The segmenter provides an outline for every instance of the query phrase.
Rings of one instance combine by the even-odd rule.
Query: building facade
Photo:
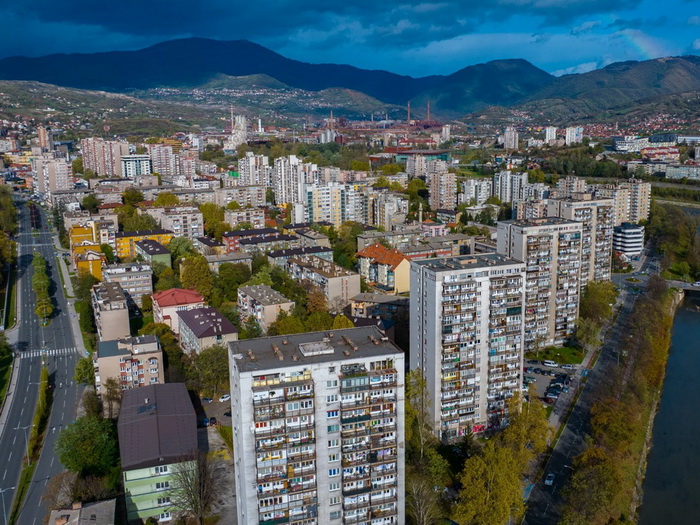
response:
[[[552,217],[539,219],[498,222],[497,253],[525,262],[526,273],[524,321],[524,338],[526,350],[547,345],[561,345],[574,333],[578,314],[580,296],[581,250],[583,231],[583,223]]]
[[[397,525],[405,523],[404,400],[404,354],[375,327],[368,327],[247,340],[229,344],[236,475],[237,523],[327,525],[366,524]]]
[[[500,420],[506,413],[506,401],[520,390],[524,346],[525,264],[495,253],[446,258],[411,261],[411,276],[410,323],[411,327],[410,354],[410,368],[420,370],[426,382],[431,420],[436,433],[444,442],[454,442],[471,432],[480,432],[492,425],[500,426]]]
[[[127,302],[132,310],[142,306],[142,299],[144,295],[151,295],[153,292],[153,270],[149,263],[125,263],[123,264],[115,264],[105,267],[102,272],[104,282],[115,282],[120,284],[127,298]]]
[[[294,278],[301,281],[306,280],[320,288],[324,292],[330,311],[336,313],[349,304],[351,298],[360,292],[360,275],[319,257],[306,255],[301,255],[288,258],[286,262],[286,271]]]
[[[238,339],[238,332],[234,325],[217,310],[212,307],[207,306],[184,310],[178,310],[176,314],[178,318],[180,344],[184,352],[200,354],[202,350],[215,345],[223,345]]]
[[[127,298],[120,284],[115,282],[103,282],[95,285],[92,290],[91,295],[91,302],[94,313],[95,323],[98,337],[98,341],[119,339],[130,337],[129,311],[128,307]]]
[[[176,312],[181,311],[204,307],[206,303],[203,297],[197,291],[185,289],[174,288],[167,290],[157,292],[152,295],[153,310],[154,322],[166,324],[170,327],[174,334],[179,334],[179,318]]]
[[[288,300],[285,296],[266,285],[251,285],[238,287],[238,311],[243,322],[252,317],[253,317],[264,332],[266,333],[271,324],[275,322],[282,311],[291,314],[296,302]]]
[[[165,382],[163,355],[157,338],[153,334],[121,339],[100,341],[96,351],[92,355],[95,378],[95,388],[98,395],[102,394],[102,385],[110,378],[117,380],[122,390],[131,389],[153,384],[161,384]]]

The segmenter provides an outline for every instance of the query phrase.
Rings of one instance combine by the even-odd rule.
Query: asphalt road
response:
[[[6,489],[3,495],[8,513],[15,490],[9,488],[17,485],[26,448],[26,437],[30,431],[38,394],[38,384],[42,363],[42,345],[46,352],[44,358],[49,369],[54,398],[48,431],[39,461],[17,523],[32,525],[42,522],[48,511],[41,502],[42,491],[51,477],[64,470],[54,455],[54,445],[59,430],[73,420],[82,387],[71,381],[78,357],[74,336],[71,331],[67,304],[56,265],[52,235],[47,225],[46,214],[41,210],[41,228],[38,235],[32,234],[27,206],[19,206],[20,232],[18,236],[18,295],[17,302],[19,306],[18,329],[9,335],[16,353],[17,379],[14,394],[11,398],[7,420],[0,439],[0,490]],[[46,258],[53,283],[54,312],[50,326],[42,328],[35,313],[34,295],[31,288],[32,260],[34,252],[39,252]]]
[[[632,310],[636,296],[623,287],[620,296],[621,304],[617,321],[608,332],[599,357],[595,365],[589,372],[587,381],[577,403],[573,409],[566,426],[544,470],[543,478],[550,473],[556,474],[553,486],[545,486],[542,479],[536,480],[528,501],[528,507],[523,523],[531,525],[555,525],[560,518],[558,507],[562,500],[561,493],[573,471],[572,460],[584,450],[586,436],[589,431],[589,419],[591,407],[598,397],[598,390],[601,383],[609,383],[614,368],[618,366],[618,350],[623,348],[621,343],[627,335],[627,323],[629,314]],[[640,270],[649,273],[656,268],[657,260],[650,258],[643,258]]]

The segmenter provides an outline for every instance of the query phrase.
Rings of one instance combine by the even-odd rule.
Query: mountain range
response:
[[[357,91],[380,103],[403,106],[411,99],[418,116],[424,116],[424,108],[429,100],[434,114],[447,117],[456,117],[492,106],[520,106],[571,118],[633,104],[658,96],[700,90],[700,57],[690,56],[663,58],[637,62],[620,62],[586,73],[556,77],[521,59],[498,60],[466,67],[450,75],[415,78],[378,70],[367,70],[339,64],[312,64],[287,58],[264,47],[248,41],[219,41],[200,38],[191,38],[164,42],[141,50],[83,54],[58,54],[35,58],[13,57],[0,60],[0,80],[28,80],[68,87],[122,93],[131,93],[163,87],[180,88],[216,85],[221,79],[246,77],[263,78],[279,86],[314,92],[340,87],[348,96]]]

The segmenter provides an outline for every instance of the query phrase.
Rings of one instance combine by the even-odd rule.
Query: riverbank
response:
[[[639,482],[648,450],[647,443],[649,424],[654,414],[654,408],[660,394],[670,345],[670,337],[674,313],[683,296],[683,291],[669,290],[660,278],[651,278],[645,295],[640,296],[629,317],[624,336],[615,350],[622,359],[620,363],[595,390],[595,400],[590,409],[589,431],[590,439],[582,453],[574,459],[571,467],[573,471],[570,482],[564,490],[564,502],[562,508],[562,521],[568,523],[601,523],[634,521],[638,505],[641,500]]]

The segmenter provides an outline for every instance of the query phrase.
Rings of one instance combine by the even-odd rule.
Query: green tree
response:
[[[168,290],[174,288],[180,288],[182,285],[178,276],[176,272],[171,268],[165,268],[160,274],[157,279],[155,290],[160,291]]]
[[[114,377],[109,377],[104,383],[102,387],[102,399],[107,410],[107,417],[110,419],[115,419],[118,415],[121,402],[122,390],[120,385]]]
[[[124,233],[125,232],[141,231],[158,229],[159,225],[155,218],[145,212],[140,214],[136,213],[125,219],[122,224]]]
[[[191,240],[186,237],[175,237],[168,245],[168,249],[171,254],[172,261],[179,261],[180,259],[188,257],[197,253]]]
[[[200,205],[199,209],[202,213],[205,227],[205,231],[208,235],[213,236],[218,224],[224,221],[224,209],[220,206],[214,203],[205,203]]]
[[[100,476],[108,473],[118,463],[118,447],[113,424],[108,420],[86,416],[80,418],[60,432],[56,442],[56,453],[63,466],[69,470],[77,473],[81,476],[94,475]]]
[[[268,331],[268,335],[287,335],[291,334],[302,333],[306,331],[303,322],[295,316],[283,315],[284,311],[280,316],[270,327]]]
[[[251,278],[251,272],[248,266],[242,263],[224,263],[220,265],[218,275],[215,280],[215,285],[222,299],[230,301],[237,301],[238,294],[237,293],[240,286]]]
[[[379,170],[382,174],[387,175],[395,175],[403,170],[403,166],[401,164],[389,163],[380,167]]]
[[[612,318],[612,308],[617,298],[618,293],[615,285],[610,281],[592,281],[585,286],[580,301],[580,317],[584,319],[590,319],[600,326],[606,321]]]
[[[226,205],[226,209],[231,210],[237,210],[241,209],[241,205],[236,201],[231,201]]]
[[[194,357],[191,368],[192,372],[192,379],[201,391],[212,396],[216,396],[228,390],[229,386],[228,363],[228,351],[226,347],[222,345],[216,345],[203,349],[200,353]]]
[[[151,313],[153,309],[153,304],[152,295],[148,294],[144,294],[142,297],[141,304],[141,310],[145,313]]]
[[[425,451],[428,445],[434,438],[432,423],[429,412],[429,400],[426,382],[419,368],[408,372],[406,379],[406,397],[405,414],[406,442],[412,456],[418,461],[422,461],[425,455]]]
[[[220,222],[216,224],[213,230],[212,235],[217,241],[221,242],[223,235],[228,232],[232,230],[232,228],[229,223],[224,222]]]
[[[347,316],[340,314],[342,315],[336,315],[333,321],[332,329],[335,330],[340,329],[351,328],[355,327],[351,320],[346,317]]]
[[[77,157],[72,163],[72,170],[74,174],[82,174],[84,170],[82,157]]]
[[[95,386],[95,378],[92,358],[90,356],[79,359],[76,365],[74,375],[74,382]]]
[[[88,210],[91,213],[96,213],[98,207],[101,203],[100,199],[97,198],[94,194],[90,194],[83,198],[81,205],[84,209]]]
[[[144,196],[142,192],[136,188],[131,187],[125,190],[122,195],[122,200],[125,205],[135,206],[139,203],[144,201]]]
[[[312,332],[330,330],[333,325],[333,317],[327,312],[315,312],[310,314],[304,323],[306,330]]]
[[[205,299],[210,299],[214,290],[214,278],[212,274],[207,261],[204,256],[199,255],[187,258],[183,262],[183,268],[181,274],[181,281],[184,288],[197,290]]]
[[[116,259],[115,254],[113,249],[109,244],[105,243],[104,243],[100,245],[100,249],[107,259],[108,264],[109,263],[114,263]]]
[[[171,192],[164,191],[158,194],[154,202],[154,206],[159,207],[170,206],[174,206],[180,203],[180,199],[176,195]]]

